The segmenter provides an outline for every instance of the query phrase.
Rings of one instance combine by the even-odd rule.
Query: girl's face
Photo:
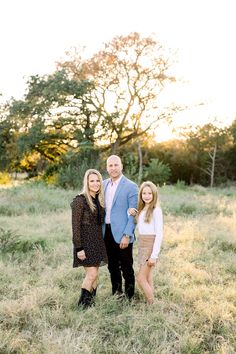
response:
[[[141,196],[144,203],[146,204],[150,204],[152,202],[153,198],[153,193],[150,187],[148,186],[147,186],[143,188]]]
[[[88,178],[88,188],[91,195],[93,195],[99,192],[101,185],[99,178],[96,174],[90,174]]]

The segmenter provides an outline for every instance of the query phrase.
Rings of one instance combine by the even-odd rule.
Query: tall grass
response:
[[[0,239],[1,243],[0,276],[0,353],[49,353],[53,354],[94,353],[147,353],[181,353],[185,354],[216,353],[228,354],[236,352],[236,228],[235,220],[236,212],[236,189],[211,190],[197,186],[190,188],[182,188],[167,186],[160,189],[161,201],[164,212],[165,234],[162,250],[155,272],[155,292],[156,300],[153,306],[147,306],[140,291],[136,289],[135,299],[131,304],[111,296],[109,275],[106,267],[100,268],[100,278],[96,305],[83,312],[76,307],[83,275],[83,269],[72,269],[71,224],[70,203],[76,192],[38,185],[26,184],[12,189],[0,189],[1,210],[0,217]],[[135,261],[134,266],[137,272],[137,241],[134,248]]]
[[[32,183],[26,183],[19,187],[14,187],[10,189],[6,189],[0,190],[0,196],[1,200],[0,209],[0,215],[14,216],[18,215],[31,214],[39,215],[37,214],[44,214],[48,212],[57,212],[66,210],[68,207],[68,202],[76,192],[62,190],[53,186],[47,186],[43,184],[34,184],[31,189]]]

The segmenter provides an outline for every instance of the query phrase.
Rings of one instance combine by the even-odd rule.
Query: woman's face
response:
[[[151,203],[153,199],[153,195],[152,191],[150,187],[147,186],[143,188],[141,195],[142,199],[145,204],[149,204]]]
[[[88,187],[90,194],[94,195],[95,194],[99,192],[101,185],[99,178],[96,174],[90,174],[88,177]]]

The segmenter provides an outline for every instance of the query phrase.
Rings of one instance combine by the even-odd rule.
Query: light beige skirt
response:
[[[153,248],[155,237],[155,235],[139,235],[138,240],[139,244],[138,249],[138,262],[140,265],[144,265],[149,258],[150,258]]]

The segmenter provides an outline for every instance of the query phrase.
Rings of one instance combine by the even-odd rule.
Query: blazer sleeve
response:
[[[78,249],[83,248],[81,237],[81,227],[83,214],[84,208],[84,202],[82,197],[80,196],[76,196],[72,202],[71,204],[72,212],[72,241],[74,245],[75,248]]]
[[[128,208],[137,208],[138,196],[138,186],[135,184],[133,184],[128,194]],[[125,229],[123,233],[124,234],[128,235],[133,238],[134,229],[135,227],[134,218],[132,215],[128,215],[128,221],[126,225]]]

